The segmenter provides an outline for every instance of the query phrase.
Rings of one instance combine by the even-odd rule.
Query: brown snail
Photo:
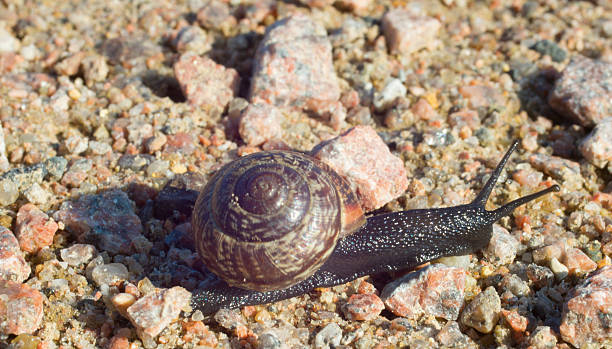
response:
[[[470,253],[486,246],[491,236],[493,223],[512,212],[516,207],[550,192],[560,190],[557,185],[513,201],[495,210],[487,211],[484,206],[503,168],[519,142],[514,142],[494,171],[485,186],[472,203],[453,207],[402,211],[371,216],[366,219],[347,183],[326,165],[308,155],[291,151],[260,152],[238,159],[219,170],[200,194],[193,210],[192,225],[198,252],[209,269],[218,277],[210,281],[206,287],[196,292],[192,299],[193,307],[208,315],[222,307],[235,307],[272,302],[308,292],[316,287],[327,287],[344,283],[365,275],[386,271],[412,268],[429,261],[445,256]]]

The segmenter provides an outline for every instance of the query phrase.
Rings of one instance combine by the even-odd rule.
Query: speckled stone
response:
[[[39,250],[52,244],[55,233],[58,229],[58,224],[51,218],[33,204],[25,204],[19,209],[16,220],[16,226],[15,233],[22,251],[30,253],[39,251]]]
[[[350,320],[366,321],[375,319],[385,307],[381,299],[376,294],[352,294],[349,298],[344,309],[345,316]]]
[[[501,309],[501,302],[498,294],[494,287],[490,286],[476,296],[463,310],[461,314],[461,323],[466,326],[471,327],[482,333],[490,333],[498,322]]]
[[[314,340],[314,347],[319,349],[323,349],[338,346],[340,343],[342,336],[342,330],[338,324],[332,322],[328,324],[317,333]]]
[[[174,72],[183,92],[191,105],[207,108],[219,108],[224,109],[231,100],[237,93],[240,82],[240,78],[237,72],[233,69],[224,67],[216,63],[208,57],[201,57],[191,52],[187,52],[181,56],[174,66]]]
[[[23,282],[28,278],[31,272],[31,269],[29,265],[25,260],[16,238],[11,231],[0,225],[0,280],[8,280],[16,282]]]
[[[548,102],[552,108],[572,121],[587,127],[591,127],[600,123],[603,119],[612,115],[612,63],[599,60],[595,60],[576,55],[562,72],[560,78],[556,81],[553,89],[548,96]]]
[[[612,173],[612,117],[608,117],[600,121],[596,126],[580,143],[578,148],[581,154],[592,164],[600,168],[605,168],[607,165],[608,172]]]
[[[87,263],[97,254],[96,248],[92,245],[86,244],[75,244],[71,246],[60,250],[60,255],[63,261],[67,262],[69,265],[76,266]]]
[[[528,340],[528,344],[536,348],[554,348],[557,343],[557,338],[553,330],[548,326],[538,326],[531,334]]]
[[[41,293],[27,285],[11,281],[0,281],[0,333],[5,334],[20,334],[27,333],[31,334],[38,329],[41,324],[43,317],[43,297]]]
[[[407,55],[422,48],[429,47],[434,42],[441,24],[437,19],[420,15],[404,8],[397,8],[391,10],[385,14],[382,20],[382,27],[387,43],[389,50],[392,54],[400,54]]]
[[[289,106],[311,111],[319,115],[330,119],[333,126],[339,129],[346,115],[346,111],[339,101],[340,91],[335,71],[332,62],[332,47],[326,35],[325,28],[313,21],[306,15],[296,14],[280,20],[267,28],[264,38],[257,48],[249,96],[251,103],[267,103],[279,106]]]
[[[581,284],[572,290],[567,301],[564,305],[560,332],[563,340],[577,347],[581,347],[589,343],[596,344],[612,344],[612,336],[610,331],[609,320],[612,315],[612,266],[607,266],[592,275]]]
[[[513,263],[520,245],[519,241],[504,228],[497,224],[493,224],[493,233],[488,246],[483,252],[486,258],[495,265],[501,265]]]
[[[464,293],[466,282],[466,274],[463,269],[445,266],[440,264],[434,264],[418,271],[412,272],[397,280],[386,285],[382,292],[380,297],[383,301],[387,309],[397,315],[411,319],[416,319],[425,314],[443,318],[449,320],[456,320],[464,301]]]
[[[241,137],[247,145],[258,146],[269,140],[279,139],[282,134],[281,122],[283,118],[281,111],[273,105],[260,103],[250,104],[242,111],[239,124],[239,133]]]
[[[444,327],[440,330],[436,336],[436,340],[442,345],[446,347],[453,348],[477,348],[476,343],[469,337],[461,332],[458,322],[454,321],[448,321]]]
[[[584,181],[580,171],[580,166],[577,162],[555,156],[551,156],[546,154],[534,154],[529,157],[529,163],[535,168],[556,179],[562,181],[564,188],[570,190],[574,188],[576,189],[581,187]]]
[[[96,247],[111,254],[121,253],[126,254],[132,253],[138,246],[142,246],[146,240],[142,234],[142,226],[139,218],[134,212],[134,204],[123,191],[111,190],[100,194],[82,196],[76,200],[63,202],[59,210],[52,216],[58,221],[63,222],[67,230],[78,236],[83,240],[93,242]]]
[[[402,194],[406,189],[408,185],[405,169],[402,161],[391,153],[386,145],[378,135],[374,129],[368,126],[355,126],[340,136],[320,144],[311,151],[312,155],[327,164],[344,178],[348,180],[360,201],[362,208],[366,211],[378,208]]]
[[[185,309],[189,303],[191,295],[188,291],[181,287],[177,286],[169,289],[162,289],[146,295],[139,299],[127,309],[128,320],[135,326],[140,337],[156,337],[169,323],[177,318],[181,310]]]

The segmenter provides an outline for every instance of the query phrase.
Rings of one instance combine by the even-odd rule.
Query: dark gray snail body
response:
[[[365,221],[354,196],[344,181],[326,166],[304,154],[289,152],[258,153],[229,164],[217,173],[198,197],[192,219],[192,225],[198,251],[207,265],[218,277],[211,280],[204,289],[196,291],[192,299],[192,306],[207,315],[223,307],[234,308],[247,305],[268,303],[306,293],[317,287],[328,287],[348,282],[362,276],[387,271],[412,268],[443,256],[467,254],[485,247],[490,239],[494,222],[513,211],[516,207],[550,192],[560,190],[556,185],[536,193],[520,198],[492,211],[485,210],[486,202],[508,158],[518,145],[514,142],[474,201],[469,204],[445,208],[411,210],[370,216]],[[315,210],[296,213],[274,203],[259,203],[270,198],[279,199],[284,204],[296,206],[294,199],[306,200],[307,204],[297,204],[298,211],[307,208]],[[275,239],[284,239],[296,228],[305,234],[293,242],[282,241],[277,248],[274,244]],[[317,183],[305,199],[304,183],[313,180]],[[259,247],[267,244],[273,249],[268,252],[259,251]],[[249,235],[254,231],[264,234],[260,237]],[[243,218],[246,213],[254,214],[256,218]],[[280,177],[290,171],[288,181]],[[229,237],[222,232],[226,227],[230,230]],[[300,220],[311,214],[316,218],[308,217],[306,223]],[[332,199],[320,199],[318,195],[326,195]],[[306,242],[312,242],[315,247],[305,247]],[[290,170],[279,168],[289,164]],[[281,216],[288,213],[292,218]],[[309,261],[301,261],[305,256]]]

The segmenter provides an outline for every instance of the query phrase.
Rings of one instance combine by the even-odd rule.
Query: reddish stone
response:
[[[583,252],[576,248],[568,248],[565,252],[563,257],[561,261],[568,269],[570,274],[583,274],[594,270],[597,268],[597,264],[592,260]]]
[[[611,340],[610,326],[609,319],[612,312],[612,266],[607,266],[602,268],[587,279],[580,285],[573,289],[569,296],[569,300],[564,305],[560,332],[563,340],[577,347],[586,347],[589,343],[596,345]]]
[[[127,317],[137,329],[140,336],[143,335],[153,337],[157,336],[169,323],[177,318],[181,310],[186,307],[189,303],[191,295],[188,291],[181,287],[177,286],[169,289],[160,289],[146,295],[138,300],[127,308]]]
[[[434,42],[438,31],[441,25],[439,21],[433,18],[419,15],[405,8],[396,8],[386,13],[382,20],[382,27],[389,49],[392,54],[402,54],[406,55],[423,48],[428,47]]]
[[[508,324],[513,331],[521,333],[525,331],[528,325],[528,321],[526,317],[522,316],[515,310],[510,310],[502,309],[501,314],[504,319]]]
[[[43,297],[41,293],[27,285],[11,281],[0,281],[0,333],[5,334],[13,334],[17,335],[25,333],[31,334],[38,329],[42,321],[43,315]]]
[[[399,196],[406,190],[408,183],[404,166],[402,161],[391,153],[386,145],[378,135],[374,129],[368,126],[355,126],[340,136],[320,144],[311,151],[312,155],[323,161],[343,177],[348,180],[360,200],[362,208],[366,211],[378,208]]]
[[[242,111],[239,127],[239,132],[242,139],[250,146],[258,146],[269,140],[274,140],[281,137],[282,132],[281,123],[283,117],[279,109],[271,105],[258,103],[260,104],[250,104]]]
[[[31,268],[24,258],[18,242],[13,233],[9,230],[2,226],[0,226],[0,280],[8,280],[18,282],[23,282],[28,278],[31,272]]]
[[[111,339],[108,344],[108,349],[127,349],[131,346],[130,345],[128,338],[122,335],[116,335],[111,338]]]
[[[529,162],[532,167],[556,179],[562,180],[564,188],[571,190],[570,188],[578,188],[582,186],[584,180],[581,174],[579,163],[559,157],[537,153],[539,154],[534,154],[529,157]]]
[[[22,251],[30,253],[36,252],[45,247],[51,246],[55,232],[58,230],[58,224],[51,218],[33,204],[25,204],[18,210],[16,221],[16,236],[19,242]]]
[[[268,27],[264,38],[257,49],[253,71],[250,92],[250,102],[255,103],[267,103],[279,106],[288,106],[301,108],[330,119],[333,126],[340,127],[346,115],[346,111],[339,101],[340,91],[332,60],[332,47],[326,35],[325,29],[305,15],[297,14],[278,21],[274,24]]]
[[[612,83],[612,63],[599,60],[595,60],[576,55],[563,71],[555,84],[553,89],[548,96],[548,102],[553,109],[573,121],[587,127],[594,126],[612,114],[612,91],[609,87]]]
[[[375,319],[385,307],[381,299],[377,296],[373,294],[352,294],[350,297],[346,305],[344,313],[348,320],[366,321]]]
[[[411,273],[385,286],[381,294],[381,298],[384,302],[387,309],[399,316],[416,319],[425,314],[443,318],[449,320],[456,320],[464,301],[464,292],[466,281],[466,272],[460,268],[450,267],[440,264],[435,264]]]
[[[504,99],[500,91],[495,88],[487,86],[481,85],[475,85],[471,86],[463,86],[459,88],[459,91],[462,96],[468,100],[470,108],[488,107],[495,106],[500,106],[504,104]]]
[[[417,117],[422,120],[431,120],[438,119],[439,115],[431,105],[424,98],[420,98],[410,109],[413,114]]]
[[[195,106],[201,106],[207,108],[215,108],[224,109],[234,96],[237,94],[240,82],[240,78],[237,72],[233,69],[224,67],[216,63],[208,57],[201,57],[191,52],[187,52],[181,56],[174,66],[174,72],[183,92],[190,103]]]

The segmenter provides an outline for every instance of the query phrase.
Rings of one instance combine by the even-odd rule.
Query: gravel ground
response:
[[[42,1],[8,0],[0,4],[0,347],[25,348],[303,348],[485,347],[590,348],[612,346],[612,6],[609,1],[442,0],[432,1],[305,0],[288,2],[223,0],[157,1]],[[496,224],[489,247],[472,255],[446,258],[416,271],[375,275],[279,302],[205,314],[190,307],[190,295],[210,277],[192,246],[190,215],[198,190],[224,163],[260,150],[287,149],[307,150],[328,145],[358,189],[361,206],[378,212],[459,205],[471,201],[514,139],[520,144],[489,201],[489,208],[558,183],[563,190],[523,206]],[[360,162],[360,155],[369,154],[368,163]]]

